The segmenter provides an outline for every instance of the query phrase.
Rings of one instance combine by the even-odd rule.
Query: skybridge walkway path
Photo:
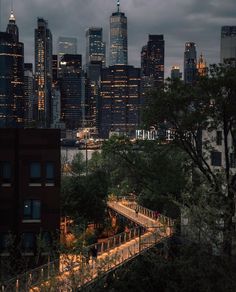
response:
[[[167,238],[172,236],[174,229],[174,221],[167,217],[147,209],[132,201],[123,199],[118,201],[108,201],[108,208],[120,215],[134,222],[136,227],[130,229],[125,232],[118,234],[103,241],[84,248],[84,251],[76,255],[65,256],[61,256],[59,260],[52,262],[28,272],[10,281],[7,286],[2,286],[2,291],[15,291],[19,292],[24,291],[59,291],[63,292],[78,291],[85,289],[94,282],[108,273],[116,269]],[[92,257],[89,256],[90,252],[96,250],[96,256]],[[48,289],[52,286],[52,290]]]

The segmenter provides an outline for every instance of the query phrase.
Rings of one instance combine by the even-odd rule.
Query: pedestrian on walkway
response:
[[[90,258],[90,254],[89,250],[86,250],[84,254],[84,255],[85,262],[88,266]]]
[[[94,245],[91,249],[91,254],[93,259],[97,259],[97,255],[98,251],[96,246]]]
[[[160,215],[161,214],[157,211],[155,211],[154,216],[155,216],[155,220],[159,220],[158,219]]]
[[[138,213],[139,211],[138,204],[135,209],[136,217],[138,217]]]

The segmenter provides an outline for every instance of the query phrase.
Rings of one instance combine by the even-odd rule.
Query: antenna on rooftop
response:
[[[120,0],[117,0],[117,11],[120,12]]]

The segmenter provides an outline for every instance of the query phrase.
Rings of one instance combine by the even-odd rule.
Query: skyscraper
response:
[[[18,28],[15,22],[15,17],[12,10],[7,27],[7,32],[0,32],[0,127],[23,127],[24,123],[24,47],[23,43],[19,42],[19,37]]]
[[[53,55],[52,58],[52,86],[54,87],[56,85],[58,78],[58,65],[59,67],[58,60],[58,55]]]
[[[106,46],[104,42],[103,41],[103,32],[102,28],[96,27],[91,27],[93,28],[89,28],[86,32],[86,65],[88,66],[89,63],[94,62],[101,62],[103,67],[105,67],[106,63]]]
[[[52,36],[51,32],[48,27],[48,23],[42,18],[38,18],[37,23],[37,29],[35,29],[35,69],[36,89],[38,100],[38,121],[40,127],[50,127],[51,111],[51,100],[52,78]]]
[[[193,42],[188,42],[185,44],[184,61],[184,80],[186,84],[190,84],[191,85],[195,83],[197,78],[197,59],[196,44]]]
[[[62,58],[60,63],[61,69],[61,76],[59,80],[61,95],[61,116],[62,120],[65,124],[67,129],[76,129],[82,125],[83,115],[83,110],[82,108],[84,104],[84,80],[82,72],[82,56],[77,54],[74,55],[70,54],[65,54]]]
[[[182,73],[180,71],[180,67],[178,66],[172,66],[171,71],[171,78],[172,80],[179,79],[179,80],[182,79]]]
[[[127,30],[127,19],[124,13],[120,12],[120,4],[119,0],[117,0],[117,11],[113,13],[112,14],[110,18],[110,66],[111,66],[119,64],[127,65],[128,63],[128,51]]]
[[[142,48],[141,57],[141,67],[142,77],[147,80],[149,84],[152,84],[152,86],[157,87],[162,86],[164,82],[164,63],[165,45],[164,36],[162,35],[149,35],[149,39],[147,45],[146,45]]]
[[[234,66],[236,66],[236,26],[223,26],[221,29],[221,44],[220,59],[221,63],[228,62],[233,63]]]
[[[37,109],[35,101],[34,86],[33,63],[25,63],[24,66],[24,90],[25,110],[25,122],[28,124],[33,122],[34,121],[35,113],[35,109]]]
[[[101,88],[101,109],[100,132],[100,136],[107,139],[111,133],[114,132],[120,134],[125,134],[131,137],[135,137],[135,131],[138,127],[140,123],[140,69],[125,65],[117,65],[102,69]]]
[[[66,54],[77,54],[77,39],[72,37],[60,37],[59,36],[57,45],[58,55],[59,61],[60,61],[63,55]]]

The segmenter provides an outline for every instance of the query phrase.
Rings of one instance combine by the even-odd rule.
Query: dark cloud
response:
[[[222,25],[236,25],[236,9],[235,0],[167,0],[163,1],[157,0],[120,0],[121,4],[121,10],[125,12],[128,18],[129,63],[140,67],[140,52],[143,45],[147,42],[148,34],[164,34],[166,45],[166,57],[165,62],[167,75],[172,65],[177,64],[182,66],[183,58],[184,45],[186,41],[194,41],[197,45],[198,53],[203,52],[206,58],[208,63],[219,63],[220,34],[220,29]],[[33,61],[34,39],[34,30],[36,26],[37,17],[43,17],[48,20],[49,26],[53,34],[55,52],[56,50],[56,41],[59,36],[73,36],[78,37],[79,51],[84,57],[85,47],[85,30],[91,26],[102,26],[104,30],[104,38],[108,44],[109,24],[109,16],[115,10],[116,0],[15,0],[14,7],[16,18],[20,31],[21,40],[25,43],[25,49],[26,61]],[[2,0],[2,12],[1,29],[6,26],[10,8],[10,0]]]

